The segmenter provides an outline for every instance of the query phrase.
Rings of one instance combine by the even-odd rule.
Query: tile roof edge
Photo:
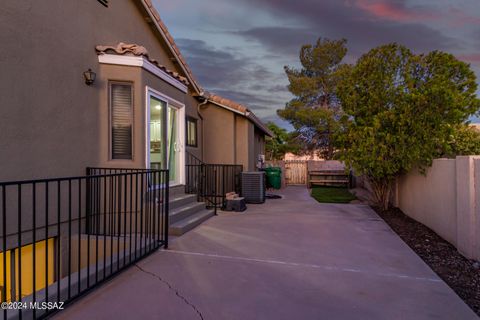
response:
[[[273,132],[267,127],[265,123],[258,118],[253,112],[249,110],[247,117],[251,121],[261,130],[267,135],[270,137],[274,137],[275,136]]]
[[[251,121],[253,124],[267,135],[273,137],[274,135],[268,128],[249,108],[245,106],[228,99],[222,97],[206,91],[204,97],[210,102],[226,109],[240,114]]]
[[[155,59],[151,58],[146,48],[142,46],[135,44],[130,44],[119,42],[116,46],[101,45],[97,45],[95,48],[97,55],[101,55],[108,54],[108,52],[112,52],[117,55],[126,55],[141,56],[145,58],[150,62],[163,71],[175,79],[188,86],[189,84],[188,79],[182,76],[176,72],[169,69],[165,66],[158,63]]]

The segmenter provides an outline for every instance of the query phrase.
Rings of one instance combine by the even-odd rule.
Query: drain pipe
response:
[[[202,142],[202,146],[201,151],[202,161],[204,161],[204,151],[205,147],[204,142],[204,119],[200,111],[201,107],[207,104],[208,103],[208,99],[205,97],[203,91],[200,96],[205,99],[205,100],[197,105],[197,113],[200,119],[201,119],[201,123],[202,139],[201,137]]]

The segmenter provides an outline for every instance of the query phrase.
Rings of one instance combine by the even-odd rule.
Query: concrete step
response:
[[[170,225],[169,230],[169,235],[180,236],[194,228],[214,215],[213,210],[204,209],[194,214],[189,216],[188,217]]]
[[[204,209],[205,209],[205,204],[201,202],[192,202],[174,209],[170,210],[169,218],[170,224],[171,225],[192,215]]]
[[[170,198],[173,198],[177,196],[180,196],[185,193],[185,186],[183,185],[179,185],[175,186],[170,186],[169,191]]]
[[[170,210],[172,210],[191,203],[197,202],[197,196],[193,194],[180,194],[170,198],[169,205]]]

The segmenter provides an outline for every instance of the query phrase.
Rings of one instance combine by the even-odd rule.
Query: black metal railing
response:
[[[0,183],[0,248],[0,279],[1,285],[0,292],[4,319],[25,318],[37,319],[46,317],[98,285],[157,249],[168,244],[168,170],[88,168],[86,176]]]
[[[186,175],[185,192],[188,194],[197,194],[198,199],[196,200],[200,201],[200,196],[199,191],[200,193],[201,177],[202,177],[200,167],[205,164],[205,163],[187,151],[185,152],[186,162]]]
[[[187,152],[186,155],[186,179],[185,192],[189,194],[196,194],[198,201],[206,202],[207,206],[215,210],[215,215],[218,208],[224,208],[226,203],[226,194],[232,192],[241,193],[241,174],[243,170],[243,165],[217,164],[206,164],[194,156]]]

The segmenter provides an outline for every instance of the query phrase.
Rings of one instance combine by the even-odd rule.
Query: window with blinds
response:
[[[110,83],[110,99],[111,121],[111,141],[112,159],[132,159],[132,140],[133,118],[133,91],[131,83]]]

